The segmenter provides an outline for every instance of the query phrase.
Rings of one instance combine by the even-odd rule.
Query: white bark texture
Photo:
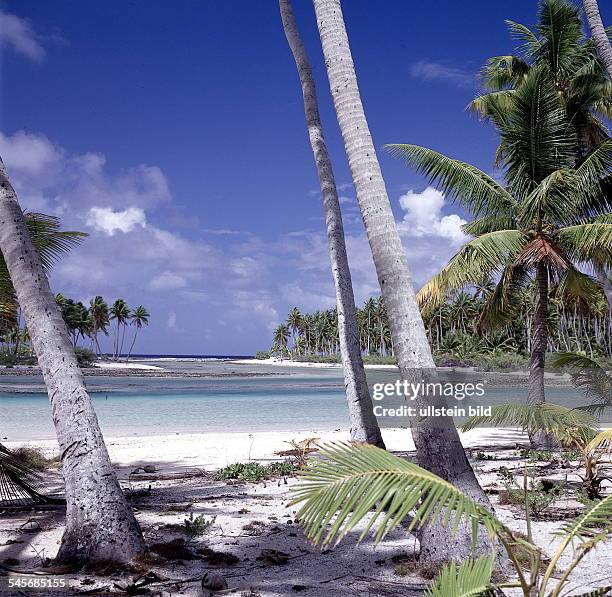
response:
[[[125,498],[112,467],[93,407],[85,386],[68,334],[39,258],[30,239],[23,214],[3,163],[0,158],[0,247],[21,307],[47,388],[60,450],[67,502],[66,526],[58,554],[59,561],[128,560],[146,549],[140,528]]]
[[[384,448],[384,444],[378,423],[373,413],[373,406],[367,382],[360,346],[355,304],[350,270],[347,256],[341,210],[331,160],[328,153],[319,113],[316,89],[309,60],[298,31],[291,0],[279,0],[279,6],[285,34],[296,64],[302,89],[306,122],[322,194],[326,222],[328,245],[336,296],[340,347],[351,426],[351,437],[353,441],[366,442]]]
[[[416,298],[405,252],[400,239],[362,104],[354,66],[339,0],[313,0],[332,96],[377,274],[388,315],[393,345],[402,378],[410,380],[434,374],[435,366]],[[422,419],[412,429],[419,464],[449,481],[486,507],[491,508],[489,500],[480,487],[465,453],[452,419]],[[449,529],[438,525],[428,525],[421,535],[421,558],[426,561],[437,562],[465,557],[471,553],[470,531],[466,527],[453,536]],[[480,535],[479,548],[491,550],[487,538]]]
[[[583,0],[583,5],[591,33],[593,39],[599,56],[607,72],[610,79],[612,79],[612,47],[604,26],[599,10],[597,0]]]

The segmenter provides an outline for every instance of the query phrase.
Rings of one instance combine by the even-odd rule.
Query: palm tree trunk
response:
[[[599,57],[604,65],[610,79],[612,79],[612,48],[606,31],[602,21],[598,7],[597,0],[583,0],[583,4],[589,26]]]
[[[547,324],[548,306],[548,273],[545,264],[538,264],[536,271],[536,300],[533,319],[533,331],[529,366],[530,368],[529,377],[528,400],[529,404],[541,404],[545,402],[544,376],[545,357],[548,340]]]
[[[333,100],[378,278],[388,315],[391,337],[402,378],[409,381],[428,376],[435,371],[435,366],[416,299],[404,249],[401,242],[364,112],[339,0],[313,0]],[[412,429],[419,464],[448,480],[478,502],[490,508],[489,500],[478,483],[464,450],[452,419],[421,419]],[[424,561],[436,562],[465,557],[471,553],[471,529],[463,528],[453,536],[449,529],[439,524],[425,528],[421,536],[421,556]],[[487,538],[481,535],[479,548],[491,550]]]
[[[61,456],[66,495],[66,526],[58,554],[58,560],[117,560],[126,561],[146,550],[141,531],[120,487],[109,458],[92,404],[87,392],[68,334],[39,258],[28,233],[23,215],[3,164],[0,158],[0,246],[21,307],[47,388]]]
[[[302,88],[306,122],[321,189],[325,213],[330,260],[336,295],[340,348],[351,427],[351,440],[365,442],[384,448],[384,444],[378,423],[373,413],[373,406],[367,382],[360,346],[355,303],[350,270],[346,250],[341,210],[331,162],[324,138],[319,112],[315,85],[310,64],[295,21],[291,0],[278,0],[285,34],[296,64]]]
[[[136,326],[136,328],[134,336],[128,353],[126,361],[127,362],[131,356],[137,337],[139,329],[139,326]]]

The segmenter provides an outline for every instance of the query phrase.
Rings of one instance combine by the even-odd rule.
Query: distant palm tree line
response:
[[[106,336],[113,334],[113,347],[111,357],[117,359],[124,354],[126,330],[129,325],[133,326],[134,331],[126,358],[130,358],[139,332],[142,327],[148,325],[150,315],[144,306],[140,305],[133,309],[130,308],[125,300],[120,298],[115,300],[110,306],[103,297],[98,295],[91,300],[88,308],[81,302],[77,302],[60,294],[56,294],[56,301],[59,306],[74,347],[79,346],[79,341],[88,342],[91,348],[99,357],[102,353],[99,341],[99,334],[101,333]]]
[[[494,287],[492,283],[458,293],[435,309],[424,310],[423,315],[429,340],[435,353],[468,361],[473,357],[487,354],[528,355],[530,351],[535,303],[533,290],[528,287],[517,297],[515,318],[495,330],[480,330],[479,323]],[[612,358],[612,320],[604,296],[587,308],[583,303],[566,301],[556,297],[553,289],[550,296],[551,306],[547,319],[549,335],[548,352],[567,351],[585,352],[592,356]],[[286,321],[274,330],[272,352],[290,354],[301,357],[311,355],[324,356],[340,354],[336,313],[334,309],[304,313],[294,307],[289,313]],[[364,355],[394,356],[387,314],[382,297],[367,299],[362,308],[356,308],[361,349]]]
[[[66,297],[60,293],[54,296],[74,347],[82,346],[90,349],[101,357],[102,353],[99,342],[99,333],[108,336],[112,333],[113,347],[110,357],[117,359],[124,354],[127,326],[133,326],[133,332],[126,357],[128,360],[132,353],[141,328],[148,325],[150,316],[146,308],[141,305],[132,310],[124,299],[117,299],[109,306],[102,296],[97,296],[90,301],[89,308],[81,302]],[[4,329],[0,329],[0,342],[1,352],[14,355],[33,355],[28,328],[21,325],[21,313],[17,310],[15,316],[10,320],[4,321]]]

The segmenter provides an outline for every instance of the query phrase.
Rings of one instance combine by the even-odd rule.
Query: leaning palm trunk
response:
[[[599,57],[604,65],[610,79],[612,79],[612,48],[606,31],[602,21],[598,7],[597,0],[583,0],[583,4],[589,26]]]
[[[388,316],[392,342],[402,378],[408,380],[429,375],[436,369],[416,299],[404,249],[399,236],[363,108],[339,0],[313,0],[332,95],[358,200]],[[489,500],[480,487],[465,453],[452,419],[420,419],[412,430],[419,464],[450,482],[480,503],[490,508]],[[471,536],[469,528],[464,528],[454,536],[448,528],[441,525],[429,525],[421,533],[421,559],[436,562],[467,556],[471,550]],[[487,539],[481,536],[482,547],[486,547]]]
[[[68,334],[39,258],[28,234],[25,221],[14,190],[9,181],[4,165],[0,158],[0,245],[31,339],[47,388],[59,445],[66,491],[66,526],[58,554],[58,560],[128,560],[145,549],[141,531],[120,487],[109,458],[92,404],[87,392]]]
[[[336,295],[340,347],[351,426],[351,440],[365,442],[384,448],[384,444],[378,423],[374,414],[361,353],[355,303],[350,270],[347,256],[341,211],[331,162],[327,149],[320,119],[315,85],[310,64],[295,21],[291,0],[279,0],[280,11],[286,37],[295,60],[302,88],[306,121],[322,194],[326,221],[329,252]]]

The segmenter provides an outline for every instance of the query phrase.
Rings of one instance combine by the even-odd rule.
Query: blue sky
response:
[[[2,93],[0,109],[0,149],[25,208],[60,215],[65,226],[91,233],[85,243],[57,266],[52,275],[52,288],[84,302],[96,294],[147,306],[153,317],[137,348],[138,352],[248,354],[269,345],[271,330],[293,305],[305,310],[334,306],[318,187],[306,132],[297,75],[282,31],[276,2],[123,1],[93,2],[22,0],[1,3]],[[506,17],[529,24],[535,21],[536,1],[409,3],[401,0],[375,3],[344,0],[344,12],[368,120],[377,148],[388,142],[409,142],[429,146],[492,171],[494,133],[464,110],[476,90],[475,75],[487,56],[510,53],[514,45],[504,26]],[[379,156],[398,223],[417,282],[422,283],[455,252],[462,239],[459,228],[465,214],[400,163],[380,152]],[[296,15],[315,71],[325,129],[341,193],[356,295],[359,302],[378,291],[330,98],[310,1],[295,0]],[[612,23],[612,10],[602,6],[604,22]]]

